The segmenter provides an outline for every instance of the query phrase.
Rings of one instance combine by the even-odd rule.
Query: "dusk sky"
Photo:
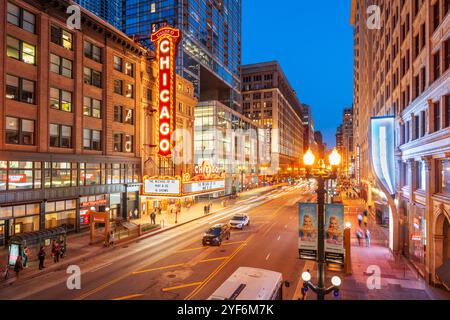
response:
[[[341,123],[343,107],[352,106],[353,94],[353,29],[349,23],[350,7],[350,1],[335,0],[326,2],[301,0],[282,0],[276,1],[270,0],[243,0],[243,64],[277,60],[288,78],[291,85],[298,95],[301,102],[311,105],[316,129],[323,133],[325,141],[330,148],[335,145],[335,128]]]

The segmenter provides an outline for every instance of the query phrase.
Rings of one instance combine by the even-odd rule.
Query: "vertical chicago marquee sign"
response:
[[[175,69],[177,45],[181,37],[180,30],[170,27],[163,27],[151,35],[151,41],[155,44],[159,71],[158,83],[159,81],[159,115],[158,128],[159,132],[158,149],[158,156],[163,157],[172,157],[172,147],[171,136],[174,130],[175,119],[174,105],[175,107],[175,86],[176,78]]]

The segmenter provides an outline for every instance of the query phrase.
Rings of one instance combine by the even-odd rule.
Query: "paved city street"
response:
[[[64,270],[59,270],[46,275],[21,282],[0,289],[0,299],[75,299],[80,300],[115,299],[119,300],[138,299],[207,299],[238,267],[245,266],[268,269],[281,272],[284,280],[288,280],[291,285],[283,290],[283,300],[300,299],[301,273],[309,268],[315,280],[315,263],[298,259],[298,215],[297,202],[308,202],[314,200],[315,196],[308,194],[301,194],[297,187],[288,187],[245,199],[227,210],[152,237],[123,246],[119,245],[109,252],[79,263],[82,272],[81,281],[81,290],[68,290],[66,284],[67,275]],[[405,263],[391,258],[387,248],[377,244],[369,248],[357,246],[356,239],[353,239],[352,254],[353,275],[345,278],[342,273],[328,272],[327,277],[328,283],[332,275],[337,274],[344,278],[340,299],[433,299],[446,297],[443,292],[433,293],[430,288],[419,279]],[[201,235],[208,227],[217,223],[226,222],[236,212],[250,214],[251,225],[243,231],[233,229],[230,240],[223,242],[220,247],[205,247],[201,245]],[[382,271],[382,290],[369,290],[365,284],[367,279],[366,268],[372,264],[379,265]],[[355,205],[349,204],[346,211],[346,219],[357,225]],[[306,299],[315,299],[311,293]]]

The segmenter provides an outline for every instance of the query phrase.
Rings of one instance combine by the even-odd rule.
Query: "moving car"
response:
[[[226,224],[217,224],[209,229],[203,236],[203,238],[202,242],[203,246],[210,245],[216,245],[220,246],[222,242],[224,239],[229,240],[230,236],[230,227]]]
[[[237,214],[233,216],[229,223],[229,224],[231,228],[237,228],[242,230],[245,226],[249,226],[250,225],[250,221],[249,217],[245,214]]]

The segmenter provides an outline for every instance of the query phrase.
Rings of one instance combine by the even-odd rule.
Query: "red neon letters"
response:
[[[180,30],[169,27],[163,27],[151,35],[152,42],[155,43],[159,70],[159,120],[158,124],[159,130],[158,155],[162,157],[170,157],[172,153],[172,149],[171,136],[173,131],[174,117],[173,107],[175,104],[175,64],[176,48],[180,38]]]

